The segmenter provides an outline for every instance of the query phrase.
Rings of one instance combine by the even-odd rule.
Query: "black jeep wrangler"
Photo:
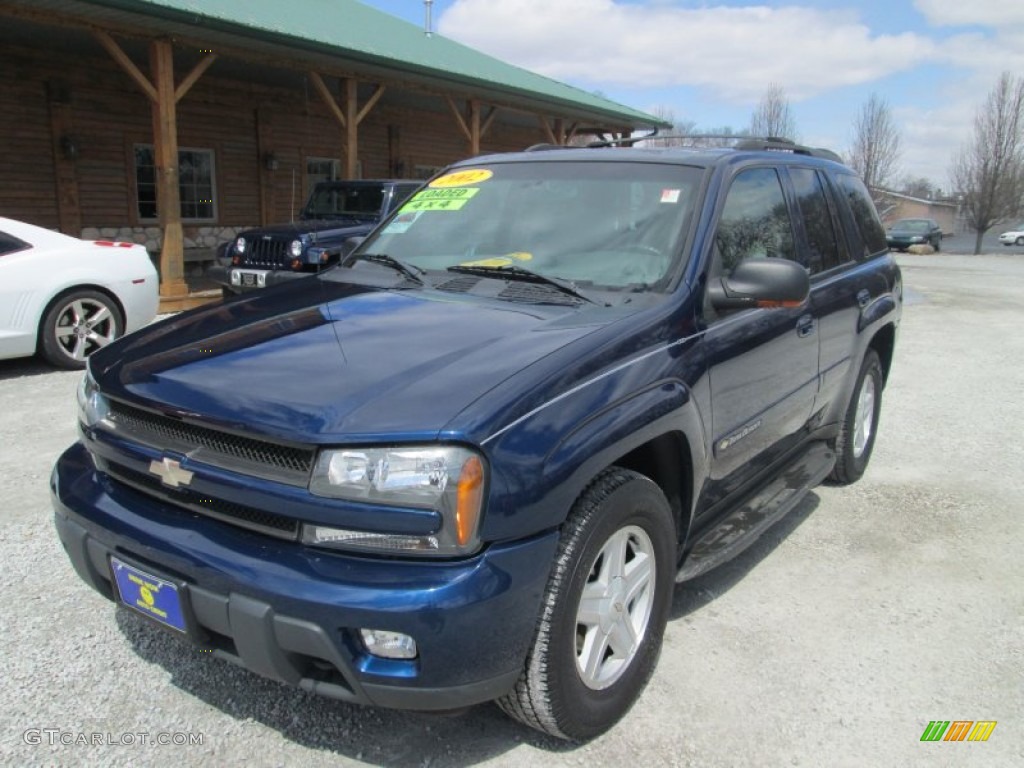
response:
[[[221,263],[208,270],[208,276],[223,287],[226,296],[272,285],[317,272],[338,262],[340,257],[353,246],[344,244],[351,238],[366,235],[378,223],[397,208],[421,186],[421,182],[385,180],[320,181],[315,186],[297,221],[243,232],[223,249],[223,255],[230,259],[230,266]]]

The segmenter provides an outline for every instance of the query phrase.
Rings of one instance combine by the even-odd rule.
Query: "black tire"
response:
[[[673,593],[676,533],[671,509],[661,490],[650,479],[632,471],[613,466],[598,476],[577,500],[563,528],[559,547],[545,593],[534,640],[522,673],[513,690],[497,702],[506,713],[527,725],[559,738],[578,741],[588,740],[607,730],[628,711],[646,684],[658,658]],[[591,593],[591,602],[602,600],[612,628],[592,622],[588,629],[581,603],[586,586]],[[638,586],[648,572],[654,583],[635,587],[634,596],[625,591],[629,567]],[[632,643],[624,661],[616,658],[615,644],[628,636]],[[622,556],[623,579],[597,578],[615,571],[619,552]],[[600,661],[592,673],[580,669],[580,656]],[[594,597],[595,590],[612,598]]]
[[[1022,237],[1018,237],[1015,241],[1016,246],[1024,246],[1024,236],[1020,236]]]
[[[840,485],[850,484],[860,479],[869,463],[876,437],[883,384],[883,374],[879,357],[873,349],[869,349],[864,357],[857,380],[837,436],[832,443],[836,456],[836,463],[828,479],[831,484]],[[870,422],[859,423],[859,412],[870,409]],[[867,425],[867,436],[857,428]],[[866,397],[870,397],[870,404],[861,400]]]
[[[120,311],[115,302],[108,295],[92,290],[74,290],[56,299],[45,314],[40,327],[40,352],[47,361],[56,366],[69,369],[84,368],[87,356],[122,335],[124,326]]]
[[[934,243],[934,248],[935,252],[940,252],[941,250],[941,239],[936,239]]]

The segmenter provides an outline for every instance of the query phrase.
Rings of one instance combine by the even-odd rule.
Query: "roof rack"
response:
[[[820,158],[842,163],[841,156],[829,149],[804,146],[789,139],[778,137],[756,137],[732,134],[688,134],[684,133],[668,134],[659,134],[657,130],[652,133],[644,135],[610,139],[591,142],[585,146],[592,148],[623,146],[632,146],[640,142],[654,140],[678,140],[690,142],[697,142],[710,140],[735,142],[732,148],[739,150],[754,151],[780,151]]]

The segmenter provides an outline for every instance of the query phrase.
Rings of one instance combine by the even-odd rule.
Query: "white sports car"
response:
[[[0,359],[40,354],[54,365],[69,368],[83,368],[87,355],[124,334],[144,326],[154,318],[158,305],[158,277],[146,250],[142,245],[105,241],[85,241],[32,225],[0,217]]]

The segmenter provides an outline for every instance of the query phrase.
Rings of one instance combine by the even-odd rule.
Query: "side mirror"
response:
[[[350,236],[341,243],[340,255],[343,260],[350,254],[360,245],[366,240],[366,236]]]
[[[810,287],[808,272],[804,267],[792,261],[778,258],[744,260],[736,266],[730,276],[711,280],[708,285],[708,296],[712,307],[719,310],[753,308],[799,307],[809,297]]]

